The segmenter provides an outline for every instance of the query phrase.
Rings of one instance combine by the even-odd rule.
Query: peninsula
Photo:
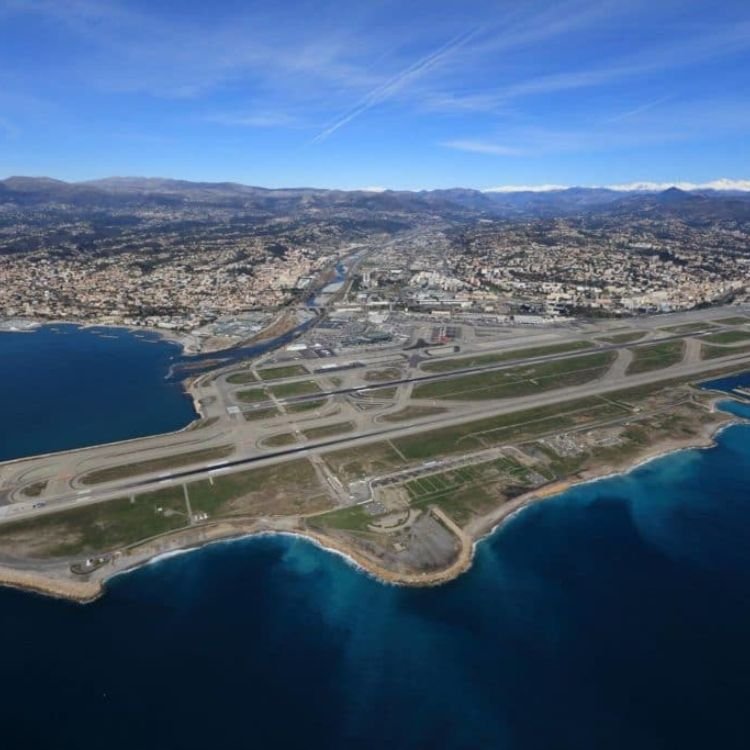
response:
[[[435,585],[454,578],[471,565],[475,543],[523,505],[553,496],[572,484],[626,469],[652,456],[687,447],[706,446],[731,416],[715,409],[716,393],[694,387],[700,381],[750,368],[750,310],[737,305],[616,321],[563,321],[535,326],[456,316],[444,322],[425,316],[391,313],[380,323],[390,335],[354,341],[350,320],[335,315],[352,290],[352,277],[331,291],[318,323],[286,345],[191,377],[188,386],[201,417],[181,432],[0,463],[0,583],[81,601],[97,598],[111,577],[161,555],[222,540],[263,533],[296,534],[343,555],[380,580],[407,585]]]
[[[53,320],[155,329],[181,341],[186,353],[171,368],[193,398],[198,419],[178,432],[0,463],[0,582],[83,601],[97,597],[110,577],[167,553],[254,533],[296,534],[340,553],[382,580],[408,585],[433,585],[451,579],[470,567],[476,542],[522,506],[553,496],[573,483],[620,471],[661,453],[706,444],[731,417],[715,408],[716,395],[695,384],[750,368],[750,197],[742,192],[578,189],[498,194],[467,190],[385,191],[268,190],[240,185],[129,178],[80,183],[28,178],[0,180],[0,275],[0,327],[10,331]]]

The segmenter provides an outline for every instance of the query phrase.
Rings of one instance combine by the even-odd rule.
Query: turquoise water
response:
[[[31,455],[151,435],[182,428],[196,417],[192,402],[179,383],[166,380],[169,370],[180,352],[179,347],[149,334],[136,333],[120,328],[81,328],[71,325],[43,326],[30,333],[0,333],[0,461]]]
[[[687,451],[648,463],[630,474],[585,485],[523,511],[479,547],[474,568],[456,581],[435,589],[414,590],[381,585],[338,558],[299,539],[270,537],[223,543],[155,563],[113,580],[107,596],[90,606],[78,606],[11,591],[0,591],[0,710],[4,748],[203,748],[207,747],[340,748],[500,748],[512,750],[637,750],[747,748],[750,743],[750,543],[750,426],[725,429],[715,449]]]

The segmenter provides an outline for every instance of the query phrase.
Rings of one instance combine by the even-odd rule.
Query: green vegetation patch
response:
[[[265,381],[308,375],[310,370],[301,365],[288,365],[263,369],[258,371],[260,378]]]
[[[522,487],[528,484],[528,470],[518,462],[508,456],[495,460],[473,464],[436,474],[430,474],[410,480],[403,485],[408,492],[411,507],[427,508],[432,505],[438,505],[455,521],[461,525],[468,521],[472,516],[483,513],[490,507],[494,507],[506,499],[502,490],[510,486]]]
[[[590,348],[594,345],[589,342],[583,340],[545,346],[527,348],[492,354],[479,355],[428,362],[421,365],[421,369],[428,372],[444,372],[501,362],[519,360],[564,353]]]
[[[408,461],[424,460],[433,457],[477,450],[504,443],[519,443],[540,435],[571,428],[599,420],[613,419],[631,413],[627,407],[594,396],[590,398],[574,400],[551,406],[537,408],[486,418],[448,427],[423,432],[416,435],[395,439],[392,443]]]
[[[274,406],[265,407],[247,410],[243,412],[243,416],[246,421],[259,421],[265,419],[270,419],[278,416],[282,413]]]
[[[473,517],[482,515],[506,502],[510,498],[503,492],[505,488],[502,482],[480,485],[474,484],[461,486],[441,495],[411,503],[417,506],[424,505],[428,506],[435,505],[439,507],[459,526],[463,526]]]
[[[357,394],[358,397],[371,400],[392,400],[396,395],[398,390],[398,386],[388,386],[390,387],[370,388],[365,391],[359,391]]]
[[[714,418],[700,406],[688,402],[675,406],[674,410],[648,415],[624,427],[615,444],[589,445],[578,454],[561,456],[551,447],[543,442],[535,443],[536,449],[546,457],[546,468],[538,467],[539,471],[550,478],[568,478],[584,469],[600,466],[615,467],[627,465],[648,446],[666,437],[680,439],[691,438],[697,434],[700,423]]]
[[[286,515],[321,511],[332,506],[321,486],[314,468],[307,459],[297,459],[278,464],[240,472],[217,475],[210,480],[203,480],[187,485],[193,512],[206,512],[210,517],[241,515]]]
[[[701,348],[701,358],[705,360],[730,356],[735,355],[744,354],[750,352],[750,345],[729,347],[719,346],[714,346],[703,344]]]
[[[598,338],[599,341],[611,344],[625,344],[640,340],[646,335],[646,332],[640,331],[632,331]]]
[[[310,428],[302,431],[306,438],[310,440],[317,440],[353,431],[354,427],[353,423],[349,422],[340,422],[338,423]]]
[[[289,413],[297,413],[315,410],[322,408],[327,404],[328,400],[326,397],[322,399],[312,399],[285,405],[286,411]]]
[[[106,552],[136,543],[147,538],[185,527],[188,522],[186,505],[182,486],[176,486],[140,495],[134,498],[120,498],[0,526],[0,544],[5,549],[25,548],[30,557],[59,557],[91,555]]]
[[[728,317],[715,320],[712,322],[726,325],[741,325],[750,322],[750,321],[747,317],[737,316]]]
[[[356,505],[336,510],[307,519],[308,525],[313,528],[324,529],[336,529],[350,531],[364,532],[368,531],[368,525],[374,520],[360,505]]]
[[[413,398],[434,399],[469,400],[499,399],[523,396],[545,391],[583,384],[599,378],[605,374],[616,357],[616,352],[606,351],[584,356],[570,358],[532,365],[515,367],[502,370],[485,372],[416,385],[413,391]]]
[[[380,417],[380,421],[393,423],[418,419],[447,412],[447,408],[432,406],[422,406],[410,405],[400,410]]]
[[[256,388],[254,389],[242,390],[235,393],[235,397],[242,402],[249,403],[260,402],[269,400],[269,397],[265,390],[261,388]]]
[[[633,374],[662,369],[677,364],[683,360],[685,351],[685,342],[680,340],[642,346],[632,350],[633,354],[633,359],[627,369],[627,374]]]
[[[234,372],[227,376],[226,382],[232,384],[244,384],[254,382],[258,380],[254,373],[248,370],[242,371]]]
[[[730,330],[728,331],[722,331],[705,336],[702,340],[709,343],[716,344],[731,344],[745,342],[750,338],[750,332],[741,330]]]
[[[403,465],[403,460],[388,441],[383,441],[357,447],[334,451],[323,454],[323,458],[333,471],[344,481],[356,480],[373,474],[380,473],[398,468]]]
[[[321,392],[320,388],[315,381],[302,381],[298,382],[294,382],[277,385],[271,389],[274,396],[280,399],[313,394]]]
[[[27,497],[32,498],[39,497],[46,488],[48,484],[48,480],[43,480],[28,485],[22,489],[22,494]]]
[[[85,485],[94,485],[139,475],[178,468],[194,464],[207,462],[226,458],[232,454],[235,447],[229,445],[206,449],[155,459],[110,467],[93,471],[83,476],[80,481]]]
[[[294,433],[281,433],[279,434],[273,435],[263,440],[263,444],[267,447],[275,448],[278,447],[284,447],[296,443],[298,439]]]
[[[377,382],[395,380],[401,377],[402,373],[400,369],[393,367],[389,368],[374,370],[368,370],[364,375],[364,380],[371,382]]]
[[[535,444],[536,448],[543,453],[546,458],[547,468],[552,475],[545,471],[544,475],[551,479],[555,479],[568,478],[580,471],[589,457],[589,453],[583,452],[578,454],[562,456],[550,447],[540,442]]]
[[[683,324],[679,325],[663,327],[661,330],[672,333],[681,334],[694,334],[713,329],[716,327],[707,321],[698,321],[696,322]]]

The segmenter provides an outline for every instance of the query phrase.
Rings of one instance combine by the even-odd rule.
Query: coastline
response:
[[[295,328],[297,323],[291,310],[285,309],[272,318],[265,327],[249,338],[229,341],[224,345],[216,347],[200,344],[198,338],[192,334],[169,329],[146,326],[137,326],[120,323],[83,321],[70,319],[57,319],[51,320],[35,318],[0,319],[0,333],[32,333],[42,327],[60,325],[70,325],[84,330],[95,328],[120,329],[134,333],[147,333],[155,336],[166,343],[178,346],[182,357],[201,354],[219,354],[243,347],[252,346],[284,335]],[[180,381],[184,393],[191,399],[195,417],[182,427],[171,432],[154,434],[159,435],[179,434],[192,429],[206,416],[194,389],[203,377],[214,377],[223,370],[225,366],[219,366],[210,372],[193,375],[187,372]],[[125,444],[148,436],[111,441],[78,448],[31,455],[8,460],[15,461],[27,459],[35,459],[56,453],[64,453],[68,450],[83,450],[109,445]]]
[[[5,463],[11,463],[36,460],[50,456],[98,449],[104,446],[112,446],[125,445],[148,438],[173,435],[179,435],[195,428],[205,417],[204,411],[196,392],[196,388],[201,378],[215,375],[218,370],[209,373],[185,377],[180,383],[183,392],[192,402],[194,417],[182,427],[168,432],[158,432],[153,434],[119,440],[115,440],[78,447],[38,453],[0,461],[0,468]],[[95,324],[69,320],[41,321],[29,319],[23,319],[32,326],[21,330],[9,329],[0,329],[0,333],[30,333],[41,327],[56,325],[72,325],[82,329],[103,327],[114,328],[136,332],[148,332],[157,335],[168,343],[179,345],[185,354],[181,335],[162,329],[129,326],[123,325]]]
[[[19,590],[82,604],[90,603],[102,596],[105,590],[103,584],[84,581],[77,581],[70,578],[64,579],[57,576],[45,575],[41,573],[29,570],[12,568],[2,565],[0,569],[0,587]]]
[[[471,568],[478,545],[497,531],[508,521],[529,506],[556,497],[577,486],[628,474],[655,460],[687,450],[708,449],[717,446],[716,438],[724,429],[747,421],[726,412],[721,412],[725,417],[721,422],[705,425],[700,434],[689,438],[662,440],[640,452],[631,463],[618,467],[606,464],[562,480],[555,481],[520,495],[460,529],[440,511],[432,512],[457,535],[460,544],[458,555],[447,567],[427,572],[402,572],[386,568],[340,540],[326,534],[303,527],[300,522],[302,517],[246,519],[223,519],[204,526],[196,526],[140,543],[129,554],[118,557],[116,566],[113,560],[87,577],[71,578],[68,564],[49,571],[13,568],[0,564],[0,586],[19,589],[83,604],[93,602],[106,592],[107,582],[118,576],[178,554],[186,554],[212,544],[230,542],[260,536],[289,536],[303,539],[343,559],[359,571],[387,585],[418,587],[438,586],[454,580]],[[713,402],[726,399],[725,393]]]
[[[699,436],[682,440],[673,439],[663,440],[644,450],[629,465],[615,468],[607,465],[584,471],[570,479],[558,480],[518,496],[508,503],[477,520],[472,529],[475,533],[475,544],[489,537],[511,518],[533,504],[556,497],[573,488],[627,475],[654,461],[689,450],[707,450],[717,446],[717,438],[725,429],[745,422],[745,420],[725,412],[720,412],[727,417],[722,423],[706,426]]]
[[[189,355],[224,352],[242,346],[250,345],[255,342],[263,339],[265,332],[279,323],[275,317],[268,325],[256,334],[248,339],[232,340],[227,339],[226,345],[213,347],[209,344],[205,345],[201,344],[200,338],[191,333],[174,329],[134,325],[121,322],[100,322],[85,320],[61,319],[19,318],[10,320],[0,320],[0,333],[31,333],[45,326],[68,325],[84,329],[101,328],[125,330],[134,333],[146,333],[156,336],[166,342],[179,346],[182,355]],[[268,338],[273,336],[264,336]]]

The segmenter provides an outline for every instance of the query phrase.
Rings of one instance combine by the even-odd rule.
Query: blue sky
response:
[[[0,0],[0,175],[33,174],[76,180],[115,175],[147,175],[277,186],[429,188],[463,186],[483,189],[506,185],[618,184],[644,180],[660,182],[750,179],[750,3],[746,0],[565,0],[554,2],[488,0],[275,0]]]

